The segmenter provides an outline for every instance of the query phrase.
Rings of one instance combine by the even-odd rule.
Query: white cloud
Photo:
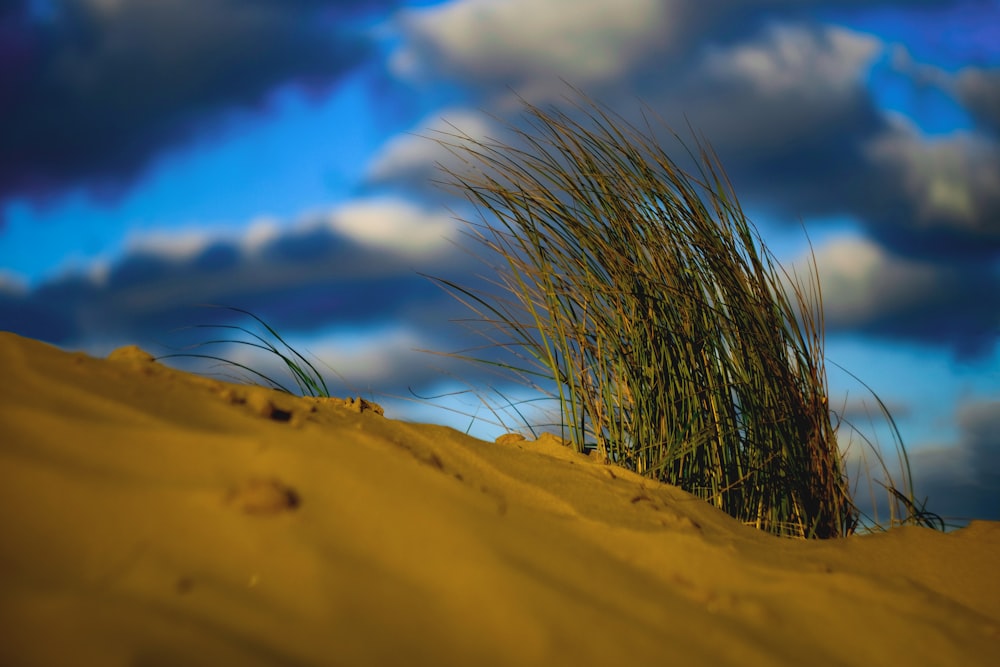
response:
[[[998,311],[997,269],[987,263],[968,260],[948,262],[935,257],[920,257],[894,254],[871,240],[852,236],[838,236],[817,247],[815,253],[828,331],[848,331],[893,341],[947,346],[957,358],[973,359],[989,357],[996,345],[1000,322]],[[798,275],[803,276],[808,257],[803,257],[791,265]]]
[[[298,221],[290,223],[267,217],[256,218],[240,231],[206,228],[167,231],[158,230],[132,234],[125,243],[125,255],[147,254],[175,262],[191,261],[214,244],[233,244],[249,257],[284,239],[307,233],[321,226],[334,234],[370,248],[388,250],[400,255],[413,258],[426,258],[450,248],[448,238],[457,223],[442,209],[427,210],[407,200],[395,198],[353,199],[335,208],[304,214]]]
[[[939,137],[923,137],[913,124],[900,116],[892,116],[892,128],[867,146],[868,157],[877,165],[897,175],[899,188],[906,199],[912,202],[915,218],[908,223],[914,228],[943,227],[991,236],[995,242],[1000,242],[1000,228],[996,227],[995,214],[1000,212],[1000,148],[989,138],[962,131],[958,131]]]
[[[367,169],[367,181],[373,185],[409,186],[425,192],[432,181],[445,178],[439,166],[458,172],[462,171],[465,159],[443,145],[439,140],[449,143],[461,143],[460,135],[472,141],[486,141],[499,136],[501,129],[486,114],[469,109],[456,108],[442,110],[425,119],[411,132],[399,135],[389,140],[372,159]]]
[[[416,79],[446,71],[474,85],[478,82],[513,81],[525,86],[537,80],[562,77],[580,84],[616,78],[626,72],[649,45],[669,41],[672,33],[683,26],[667,21],[677,2],[672,0],[467,0],[405,13],[401,26],[408,40],[393,57],[392,65],[398,75]],[[545,94],[543,88],[533,93]]]
[[[765,154],[789,150],[804,141],[814,145],[822,137],[846,134],[857,131],[858,125],[866,122],[868,95],[864,88],[864,76],[883,46],[877,38],[836,27],[811,27],[789,24],[770,24],[751,39],[708,49],[700,60],[683,76],[680,90],[669,90],[659,104],[670,116],[683,111],[723,155],[727,150]]]
[[[452,247],[449,239],[458,224],[444,211],[439,209],[432,212],[403,199],[377,199],[373,200],[357,200],[341,206],[328,214],[325,224],[333,231],[363,245],[391,250],[405,256],[415,258],[425,258],[448,251]]]
[[[840,28],[826,27],[815,29],[789,24],[772,24],[754,41],[740,43],[730,48],[716,48],[709,51],[703,63],[703,71],[718,82],[737,81],[752,86],[757,93],[769,96],[792,96],[796,98],[816,98],[820,101],[841,96],[852,91],[859,85],[862,72],[868,67],[881,48],[881,42],[873,37]]]
[[[281,226],[278,220],[268,217],[261,217],[253,219],[249,222],[244,231],[242,241],[243,248],[251,253],[255,252],[275,241],[281,235]]]
[[[686,68],[677,68],[678,61],[663,60],[657,51],[653,70],[650,62],[634,63],[614,78],[597,86],[581,86],[584,92],[636,122],[640,106],[635,96],[642,78],[656,76],[643,98],[655,111],[674,124],[684,114],[722,155],[734,154],[752,163],[754,156],[793,151],[800,141],[815,145],[820,138],[850,134],[861,125],[880,122],[870,109],[863,79],[870,64],[884,45],[876,38],[837,27],[816,28],[786,24],[772,24],[749,39],[696,52]],[[447,120],[476,140],[491,136],[505,143],[511,138],[487,115],[466,109],[456,108],[443,110],[420,124],[414,135],[402,135],[387,142],[368,168],[368,182],[373,185],[397,185],[427,193],[427,182],[441,176],[434,163],[461,171],[460,160],[430,140],[437,132],[454,133]],[[543,93],[514,84],[516,92],[535,105],[573,94],[567,86],[554,80],[545,72],[525,66],[524,77],[539,76]],[[693,5],[680,12],[676,4],[678,23],[658,26],[660,41],[669,41],[670,31],[702,25],[704,18],[692,15]],[[509,92],[488,101],[490,108],[518,124],[512,113],[522,109],[508,106]],[[567,76],[567,82],[574,86],[579,81]],[[475,88],[476,79],[462,82]],[[496,96],[498,85],[488,88]]]
[[[192,258],[204,250],[218,236],[218,232],[205,228],[196,229],[156,230],[130,234],[125,241],[125,251],[129,254],[150,253],[170,260],[183,260]]]
[[[750,9],[740,4],[725,5],[716,16],[697,3],[679,0],[663,8],[670,20],[648,22],[652,41],[632,45],[636,56],[613,77],[582,83],[567,70],[559,72],[525,63],[521,74],[500,81],[490,77],[496,54],[487,59],[475,55],[476,43],[487,52],[492,47],[473,41],[452,63],[435,55],[437,32],[404,34],[403,49],[422,54],[436,78],[459,83],[488,109],[517,125],[519,108],[505,84],[533,104],[545,105],[571,95],[572,91],[553,77],[557,74],[635,124],[641,124],[639,100],[680,130],[688,119],[696,131],[706,136],[728,165],[732,163],[755,192],[790,202],[794,215],[837,212],[836,207],[851,206],[843,195],[853,182],[842,172],[858,161],[850,146],[884,125],[865,87],[866,71],[885,45],[875,37],[841,28],[772,22],[747,34],[716,41],[723,24],[732,24]],[[406,136],[392,140],[372,162],[368,174],[370,185],[395,185],[440,198],[440,192],[427,187],[428,180],[442,177],[433,166],[438,160],[452,166],[456,160],[424,138]],[[429,130],[441,128],[440,115],[450,119],[475,137],[491,133],[502,142],[510,139],[490,126],[480,113],[450,108],[422,125]],[[535,33],[546,24],[534,25],[527,34],[542,46],[557,42],[558,27],[548,42]],[[517,27],[499,23],[488,30],[517,33]],[[443,12],[479,3],[442,5]],[[531,12],[543,14],[552,3],[542,2]],[[836,183],[819,185],[834,178]]]
[[[815,255],[822,292],[827,324],[838,328],[862,326],[894,312],[907,311],[938,291],[941,269],[930,263],[894,257],[870,240],[851,236],[841,236],[833,239],[816,249]],[[807,260],[803,259],[795,263],[801,268]],[[806,275],[799,267],[799,275]]]

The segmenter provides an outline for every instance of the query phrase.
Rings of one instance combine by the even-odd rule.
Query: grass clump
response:
[[[686,171],[660,148],[649,122],[644,132],[591,102],[575,105],[583,120],[525,103],[527,130],[509,126],[515,141],[476,140],[457,132],[437,138],[470,168],[444,171],[483,215],[469,230],[496,260],[499,293],[440,281],[502,336],[495,341],[514,359],[487,362],[549,386],[559,403],[564,435],[578,451],[597,450],[612,462],[693,493],[745,523],[778,535],[825,538],[850,534],[858,523],[828,406],[821,297],[815,267],[804,281],[783,271],[741,209],[716,155],[700,140],[692,151],[672,132],[696,168]]]

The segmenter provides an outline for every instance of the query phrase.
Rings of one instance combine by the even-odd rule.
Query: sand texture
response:
[[[134,347],[97,360],[3,332],[0,336],[0,522],[0,666],[512,665],[1000,665],[1000,523],[978,522],[947,535],[916,527],[822,543],[778,539],[741,525],[686,493],[575,454],[551,438],[484,443],[444,427],[395,422],[365,401],[293,398],[267,389],[230,384],[169,369]]]

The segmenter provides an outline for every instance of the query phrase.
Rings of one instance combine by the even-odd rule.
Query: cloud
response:
[[[794,145],[824,131],[840,134],[846,129],[857,130],[856,118],[872,123],[870,102],[862,85],[863,75],[883,47],[877,38],[835,27],[788,24],[770,24],[751,38],[723,47],[709,47],[695,70],[689,75],[685,93],[696,95],[692,117],[713,139],[727,146],[752,147],[756,153],[774,146]],[[740,113],[726,112],[726,104],[739,101]],[[686,95],[673,104],[687,108]]]
[[[936,138],[922,137],[911,124],[897,117],[880,136],[873,138],[866,148],[867,164],[871,185],[867,196],[860,198],[855,207],[871,231],[883,242],[901,251],[945,260],[952,258],[989,260],[1000,257],[1000,188],[1000,143],[987,136],[968,132],[956,132]]]
[[[887,45],[872,37],[833,27],[773,24],[752,38],[711,50],[687,79],[684,95],[675,95],[661,103],[666,109],[681,105],[717,149],[743,198],[792,221],[804,216],[853,216],[890,251],[948,262],[955,259],[995,260],[1000,254],[1000,141],[988,131],[995,105],[995,80],[978,70],[964,70],[956,78],[943,70],[916,62],[898,46],[889,49],[899,72],[918,86],[930,85],[954,90],[980,120],[983,131],[960,130],[941,136],[926,136],[906,117],[879,110],[862,82],[873,62],[887,52]]]
[[[643,26],[654,38],[629,44],[631,59],[618,61],[616,71],[580,82],[571,67],[550,71],[519,58],[527,38],[543,52],[549,43],[538,30],[547,26],[545,8],[559,3],[541,3],[523,9],[521,17],[540,15],[536,30],[522,32],[518,23],[469,19],[462,24],[464,49],[449,49],[450,23],[434,24],[426,14],[427,29],[403,22],[403,54],[420,61],[425,75],[463,85],[478,103],[514,123],[518,120],[512,92],[491,78],[491,72],[499,67],[515,93],[536,104],[556,103],[572,92],[555,78],[559,76],[631,120],[638,121],[639,99],[674,127],[683,128],[688,118],[696,131],[708,138],[747,197],[768,201],[793,215],[827,214],[841,207],[862,188],[865,141],[879,134],[886,125],[864,85],[867,70],[884,47],[876,38],[839,28],[800,23],[752,22],[733,33],[737,17],[747,15],[747,5],[733,3],[725,11],[709,12],[699,3],[677,1],[665,4]],[[452,21],[468,16],[477,2],[436,7],[437,13],[457,12]],[[629,13],[610,0],[595,0],[588,4],[619,13]],[[476,44],[514,45],[482,47],[491,57],[477,56]],[[588,49],[587,40],[572,41],[579,50]],[[596,10],[578,14],[579,20],[598,15]],[[413,174],[417,166],[411,153],[408,165]],[[434,157],[431,151],[422,151],[425,160]],[[548,26],[556,35],[564,28]],[[601,29],[595,18],[591,29]]]
[[[547,85],[561,77],[582,85],[615,78],[630,70],[646,52],[670,42],[685,26],[670,22],[671,14],[681,4],[673,0],[551,0],[544,2],[529,0],[509,0],[502,2],[487,0],[465,0],[402,13],[399,23],[406,39],[390,63],[397,74],[414,80],[447,78],[457,80],[484,93],[503,90],[505,85],[513,86],[522,94],[535,99],[545,95]]]
[[[162,0],[155,2],[91,0],[64,0],[45,3],[17,0],[0,13],[0,82],[0,202],[18,197],[39,204],[72,188],[84,187],[102,197],[114,196],[130,185],[163,150],[218,134],[227,112],[238,110],[264,111],[269,95],[281,86],[298,85],[313,91],[324,89],[372,55],[372,45],[363,29],[362,17],[384,14],[398,4],[392,0],[300,1]]]
[[[456,82],[497,108],[502,101],[511,102],[508,86],[535,103],[557,100],[562,93],[555,84],[562,78],[590,91],[642,91],[644,80],[656,79],[655,88],[686,69],[707,43],[730,43],[770,22],[801,19],[804,10],[828,5],[841,9],[851,5],[861,7],[872,4],[870,0],[720,0],[548,0],[544,3],[531,0],[464,0],[400,12],[395,23],[403,39],[390,64],[397,75],[415,81]],[[883,0],[879,5],[937,7],[951,5],[954,0]]]
[[[949,347],[959,358],[985,357],[994,349],[1000,336],[1000,272],[986,264],[968,263],[941,263],[891,254],[874,242],[858,237],[837,237],[816,248],[815,254],[823,296],[826,329],[831,332],[858,332],[874,336]],[[807,258],[795,262],[797,272],[802,275]]]
[[[467,166],[467,158],[444,144],[463,143],[462,137],[474,142],[494,142],[506,134],[505,130],[483,112],[460,108],[442,109],[421,121],[408,133],[395,136],[385,143],[371,159],[366,169],[366,181],[369,187],[376,189],[383,188],[402,191],[426,200],[446,201],[455,194],[439,184],[447,179],[442,168],[461,174]]]
[[[907,119],[878,110],[863,81],[873,61],[885,52],[885,46],[875,38],[838,28],[774,24],[748,40],[712,49],[685,80],[684,94],[672,94],[659,103],[664,110],[682,107],[719,153],[744,202],[751,202],[790,221],[809,216],[853,216],[891,251],[944,261],[972,256],[986,262],[1000,255],[1000,190],[1000,143],[992,136],[967,130],[936,137],[925,136]],[[949,78],[942,71],[910,62],[901,70],[912,78],[943,85]]]
[[[962,436],[956,446],[921,449],[910,454],[916,493],[919,500],[928,499],[928,509],[943,516],[967,519],[1000,520],[1000,401],[988,400],[973,403],[964,407],[957,417]]]
[[[857,161],[863,139],[880,131],[883,122],[863,85],[866,69],[881,47],[877,39],[838,28],[769,24],[741,39],[720,44],[704,33],[701,47],[687,32],[698,20],[693,5],[677,2],[669,5],[679,21],[649,22],[648,29],[661,31],[655,45],[669,40],[674,31],[684,35],[686,51],[663,62],[657,46],[650,46],[632,67],[591,85],[580,85],[584,93],[629,118],[638,120],[639,98],[674,126],[682,127],[685,115],[735,169],[745,171],[749,187],[762,191],[779,176],[798,177],[785,187],[774,186],[776,194],[785,197],[812,182],[814,191],[828,193],[832,174]],[[422,159],[425,163],[439,160],[439,154],[407,138],[390,142],[371,171],[383,183],[394,174],[383,166],[388,162],[407,165],[406,173],[417,173]],[[514,83],[514,92],[533,104],[544,104],[573,96],[570,88],[526,64],[519,64],[522,83],[537,75],[540,79],[525,89]],[[516,124],[520,107],[494,97],[512,98],[510,90],[489,86],[482,90],[480,99],[489,110]],[[460,53],[451,56],[462,64],[465,78],[459,77],[463,85],[475,86],[481,74],[479,59]],[[457,118],[459,126],[471,125],[473,137],[486,132],[474,111],[452,109],[439,115]],[[516,26],[490,23],[490,31],[516,30]],[[442,125],[434,117],[423,126],[432,131]],[[484,40],[473,23],[471,43]],[[561,75],[573,86],[579,83],[564,69]],[[446,80],[456,65],[437,74]],[[426,41],[432,33],[421,33],[417,42]],[[823,159],[803,159],[820,151]],[[498,53],[489,63],[504,59]],[[437,61],[431,60],[425,65],[431,69]],[[539,49],[547,43],[539,37]],[[576,46],[586,49],[586,41]]]
[[[280,229],[275,223],[259,222],[243,235],[231,237],[192,232],[131,239],[125,256],[92,272],[63,275],[31,289],[13,283],[0,285],[0,328],[65,346],[94,347],[101,344],[145,343],[164,340],[172,329],[193,324],[200,315],[193,307],[206,303],[238,306],[270,318],[278,330],[293,332],[327,327],[362,328],[402,322],[421,330],[437,327],[460,311],[438,287],[415,273],[419,270],[446,278],[463,268],[468,259],[453,249],[451,239],[454,222],[448,217],[391,199],[372,199],[308,216],[297,224]]]
[[[800,24],[767,24],[759,31],[731,44],[709,48],[687,71],[678,75],[678,84],[654,101],[657,109],[676,128],[688,118],[696,131],[704,136],[718,153],[742,200],[789,220],[840,213],[865,194],[866,187],[863,150],[867,142],[884,130],[884,121],[863,83],[868,69],[884,46],[875,38],[841,28]]]
[[[956,86],[956,93],[965,108],[969,111],[982,127],[996,135],[1000,135],[1000,69],[966,68],[959,73]]]
[[[389,200],[375,203],[368,201],[355,201],[342,205],[329,220],[330,229],[363,246],[381,248],[393,251],[403,257],[422,258],[435,255],[440,256],[443,242],[449,238],[454,238],[457,222],[443,212],[429,214],[402,200]]]

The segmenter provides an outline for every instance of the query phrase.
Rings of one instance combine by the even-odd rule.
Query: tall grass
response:
[[[858,522],[828,405],[824,353],[822,300],[814,264],[806,277],[786,274],[743,212],[715,153],[697,138],[693,150],[670,132],[696,168],[686,171],[659,146],[652,122],[642,130],[592,102],[576,102],[574,114],[524,103],[526,130],[510,125],[513,141],[477,140],[457,132],[435,139],[466,161],[462,171],[445,169],[448,183],[458,188],[482,213],[480,222],[469,222],[469,231],[488,251],[483,258],[497,270],[496,290],[480,290],[445,280],[439,281],[499,334],[499,344],[511,357],[488,361],[517,376],[549,380],[560,407],[564,436],[580,451],[596,449],[613,462],[691,492],[745,523],[778,535],[825,538],[850,534]]]

